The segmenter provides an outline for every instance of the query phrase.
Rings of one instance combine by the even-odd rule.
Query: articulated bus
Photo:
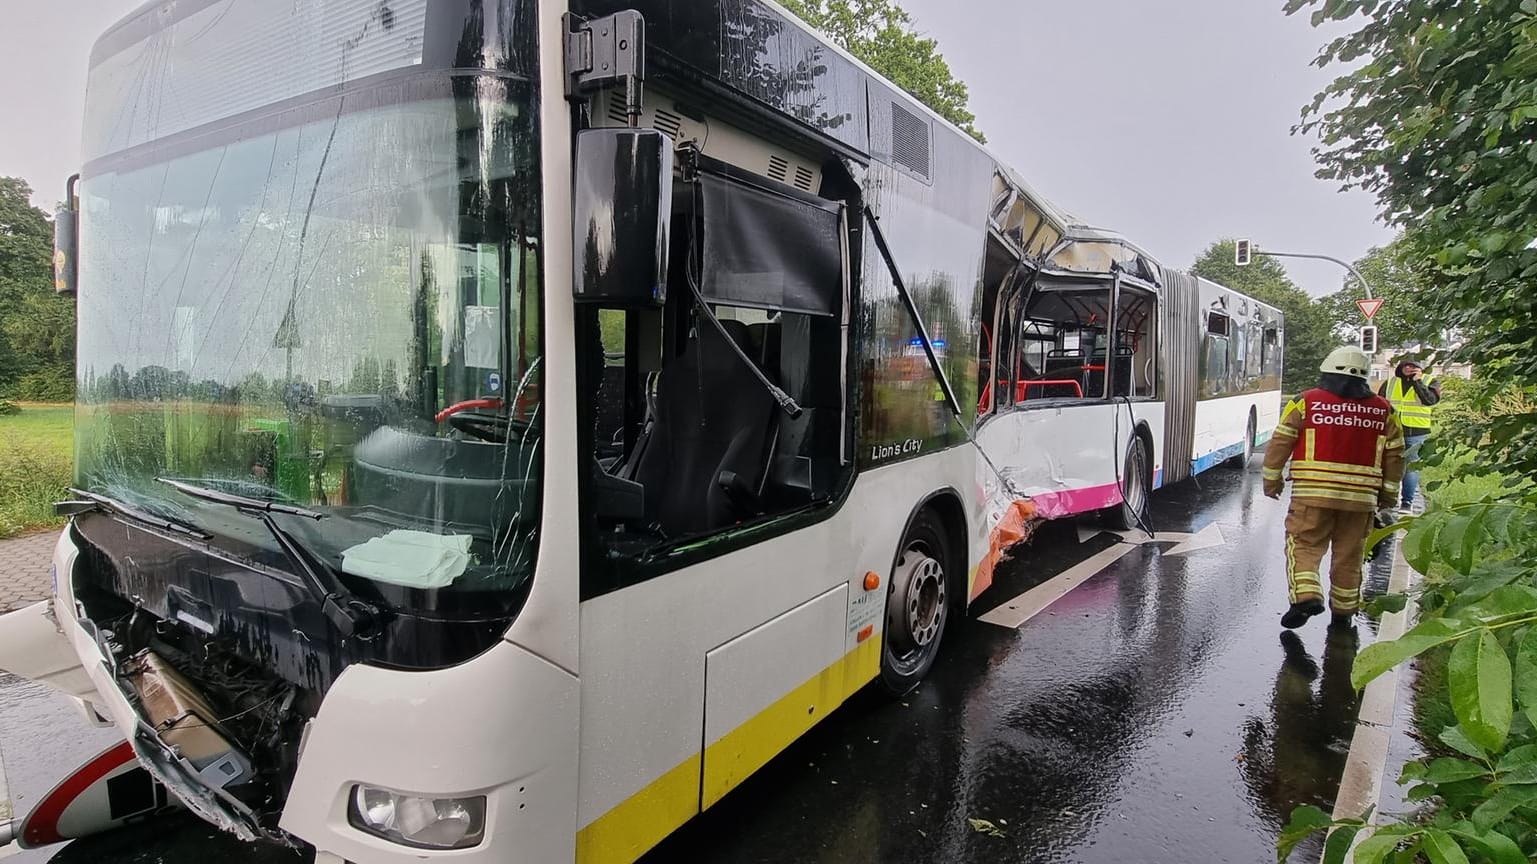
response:
[[[141,766],[196,814],[246,839],[313,845],[320,861],[629,862],[713,804],[865,685],[911,691],[992,577],[1010,514],[1026,521],[1098,513],[1121,527],[1144,524],[1151,490],[1249,452],[1276,419],[1283,322],[1276,309],[1162,265],[1130,241],[1071,219],[971,139],[767,0],[154,0],[101,36],[90,58],[82,169],[59,220],[58,283],[78,296],[77,485],[56,550],[56,597],[0,620],[0,665],[70,692],[90,717],[119,727]]]

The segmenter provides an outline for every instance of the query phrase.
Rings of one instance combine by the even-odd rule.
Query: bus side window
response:
[[[1280,372],[1280,342],[1278,329],[1273,325],[1268,325],[1264,331],[1262,342],[1262,374],[1267,379],[1274,377],[1278,379]]]
[[[1155,396],[1158,381],[1157,302],[1154,295],[1142,289],[1130,286],[1123,286],[1119,297],[1116,327],[1116,350],[1110,363],[1111,395],[1138,398],[1151,398]]]
[[[622,309],[602,309],[598,311],[599,335],[602,347],[602,363],[595,383],[597,390],[594,399],[594,449],[601,464],[608,468],[626,452],[626,404],[627,365],[626,346],[628,312]]]
[[[1247,322],[1244,326],[1246,340],[1245,379],[1246,386],[1251,385],[1263,377],[1263,334],[1259,320]]]
[[[596,539],[609,550],[603,560],[627,560],[695,538],[778,517],[831,498],[845,469],[848,258],[841,237],[849,228],[841,205],[771,181],[703,166],[695,178],[675,180],[666,301],[660,309],[602,309],[586,332],[602,346],[585,352],[590,400],[584,404],[602,485],[639,491],[640,513],[596,511]]]
[[[1017,396],[1020,403],[1026,405],[1044,400],[1084,400],[1105,398],[1107,391],[1107,355],[1111,292],[1102,284],[1071,283],[1067,285],[1043,285],[1034,291],[1024,312],[1020,338],[1022,349]]]
[[[1207,314],[1202,357],[1202,397],[1213,397],[1225,395],[1232,389],[1228,380],[1230,368],[1229,357],[1231,342],[1231,318],[1224,313],[1210,309]]]

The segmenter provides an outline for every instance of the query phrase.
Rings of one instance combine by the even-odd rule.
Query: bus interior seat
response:
[[[681,352],[665,364],[657,383],[653,414],[644,447],[638,448],[634,479],[645,486],[647,517],[669,536],[688,535],[725,527],[755,514],[756,496],[761,494],[776,430],[774,401],[708,321],[697,321]],[[729,320],[722,322],[731,339],[752,353],[747,324]]]

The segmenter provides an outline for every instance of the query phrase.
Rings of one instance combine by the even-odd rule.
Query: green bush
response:
[[[21,401],[57,403],[73,401],[75,393],[75,381],[72,369],[57,367],[46,367],[21,375],[9,389],[14,398]]]
[[[13,535],[29,529],[56,524],[52,504],[67,497],[72,471],[71,458],[47,443],[8,432],[0,432],[0,537]]]
[[[10,416],[20,413],[20,406],[14,402],[4,399],[0,399],[0,416]]]

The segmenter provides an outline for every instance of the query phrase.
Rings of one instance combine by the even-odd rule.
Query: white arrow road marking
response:
[[[1080,525],[1077,529],[1080,545],[1103,534],[1110,534],[1119,538],[1121,542],[1134,545],[1145,545],[1158,542],[1174,542],[1190,536],[1185,534],[1173,534],[1163,533],[1151,535],[1141,529],[1117,530],[1095,527],[1088,527]]]
[[[1159,532],[1152,535],[1140,530],[1111,530],[1080,527],[1078,531],[1080,544],[1107,532],[1119,538],[1121,543],[1138,546],[1155,544],[1172,543],[1176,545],[1164,552],[1164,556],[1178,556],[1205,549],[1224,545],[1226,541],[1216,523],[1212,523],[1195,533],[1173,532]]]
[[[1195,551],[1222,546],[1226,542],[1216,522],[1210,524],[1193,535],[1180,535],[1180,542],[1172,548],[1166,550],[1162,553],[1164,557],[1170,557],[1182,555]]]
[[[1016,629],[1077,587],[1132,551],[1136,546],[1122,543],[1112,546],[1061,573],[1046,582],[1019,595],[981,616],[978,620],[1012,629]]]
[[[1226,542],[1217,524],[1213,523],[1195,533],[1161,532],[1151,536],[1141,531],[1095,531],[1090,535],[1080,527],[1080,538],[1086,539],[1102,533],[1113,533],[1122,541],[1100,552],[1045,582],[1018,595],[979,617],[980,621],[1012,629],[1016,629],[1082,584],[1102,571],[1139,546],[1161,543],[1177,544],[1162,553],[1166,557],[1185,555],[1191,552],[1221,546]]]

